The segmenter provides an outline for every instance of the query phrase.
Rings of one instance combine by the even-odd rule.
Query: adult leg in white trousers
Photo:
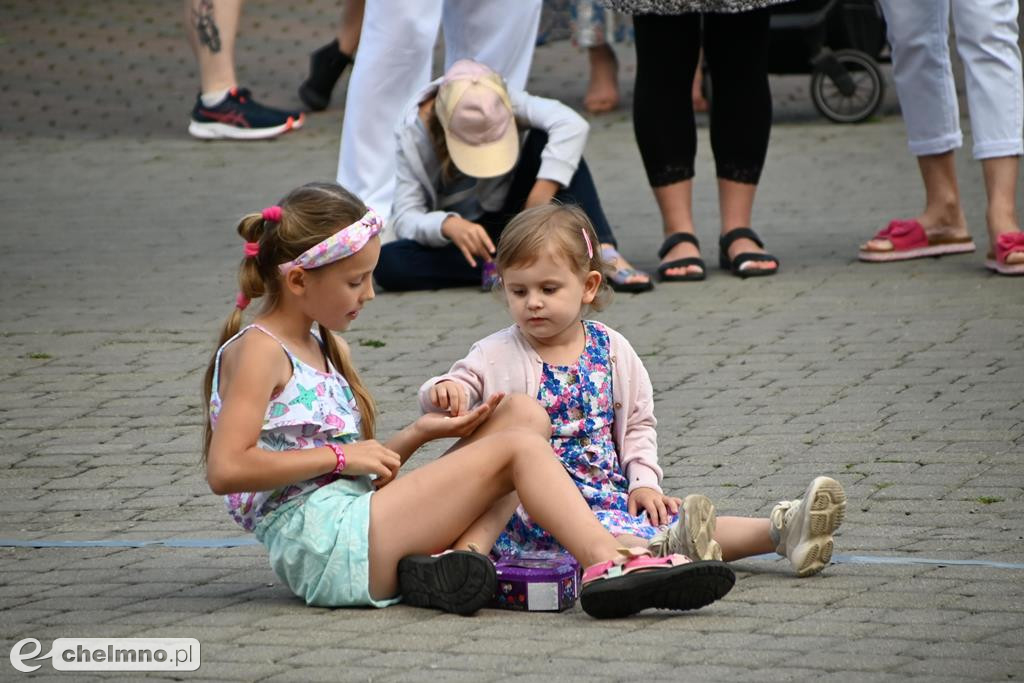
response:
[[[485,64],[502,75],[511,89],[525,90],[538,31],[542,1],[538,0],[445,0],[442,21],[446,49],[445,70],[456,60],[468,57]]]
[[[893,74],[907,130],[909,150],[917,156],[926,192],[926,208],[917,218],[930,238],[964,237],[968,232],[959,193],[952,150],[962,145],[959,114],[948,45],[951,6],[959,53],[965,65],[969,111],[971,116],[975,157],[983,160],[989,204],[987,215],[990,239],[994,242],[999,233],[1018,231],[1014,197],[1021,151],[1022,118],[1020,53],[1017,44],[1017,0],[882,0],[893,53]],[[870,251],[886,251],[893,247],[887,239],[874,239],[861,247]],[[1024,255],[1011,255],[1008,263],[1024,261]]]
[[[446,67],[459,58],[475,58],[504,74],[512,87],[524,88],[529,71],[539,22],[540,0],[367,0],[359,52],[349,83],[342,131],[337,180],[385,217],[390,214],[394,183],[395,127],[409,98],[430,79],[432,50],[443,15],[446,47]]]
[[[973,142],[973,156],[977,159],[1024,155],[1024,78],[1018,41],[1018,0],[953,0],[952,14],[958,52],[964,64],[966,92]]]
[[[367,0],[359,43],[360,47],[348,85],[341,139],[337,180],[383,216],[389,215],[394,184],[395,126],[402,110],[409,98],[430,79],[432,50],[437,37],[443,4],[442,0]]]

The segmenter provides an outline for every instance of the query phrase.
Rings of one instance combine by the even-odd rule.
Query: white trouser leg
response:
[[[907,131],[909,150],[916,156],[931,155],[945,153],[962,145],[958,104],[948,46],[950,0],[880,0],[887,24],[893,60],[893,75]]]
[[[1024,84],[1018,36],[1018,0],[952,0],[952,14],[958,52],[964,64],[968,110],[970,115],[974,156],[978,159],[1021,155],[1024,151]]]
[[[430,80],[432,52],[441,18],[442,0],[367,0],[358,51],[348,86],[341,139],[337,179],[339,183],[357,195],[386,220],[391,210],[395,169],[395,128],[409,99]]]
[[[538,31],[542,0],[445,0],[442,20],[446,51],[446,69],[455,61],[462,58],[471,58],[485,64],[502,75],[511,89],[524,90],[527,82]]]

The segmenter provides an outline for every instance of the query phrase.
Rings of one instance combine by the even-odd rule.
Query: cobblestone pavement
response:
[[[1024,400],[1024,281],[992,276],[984,270],[984,197],[979,168],[962,154],[959,163],[967,213],[980,249],[975,255],[880,266],[855,262],[856,244],[894,216],[906,216],[921,204],[919,183],[891,94],[881,117],[863,126],[841,127],[817,118],[807,98],[805,78],[775,78],[777,123],[754,222],[784,266],[776,278],[742,282],[714,268],[704,284],[659,286],[652,294],[620,297],[601,318],[629,335],[654,377],[667,491],[707,493],[723,514],[764,515],[776,499],[796,497],[811,477],[828,472],[846,486],[851,506],[837,542],[838,563],[812,579],[796,580],[784,561],[765,558],[736,563],[740,582],[725,600],[692,614],[649,613],[616,623],[596,622],[582,614],[532,615],[487,610],[466,619],[400,606],[379,611],[307,609],[279,584],[259,547],[0,547],[0,671],[14,675],[6,654],[22,638],[123,636],[194,637],[202,642],[202,668],[178,677],[189,680],[630,680],[635,679],[1006,680],[1024,676]],[[201,376],[219,324],[230,311],[240,244],[232,228],[240,214],[266,205],[301,181],[334,178],[341,107],[311,116],[306,129],[268,144],[200,143],[184,133],[197,79],[179,23],[179,3],[5,1],[0,1],[2,231],[0,235],[0,533],[2,541],[236,539],[242,535],[207,488],[198,462]],[[494,298],[467,290],[380,296],[347,335],[380,404],[383,435],[415,417],[414,389],[506,319]],[[295,1],[248,5],[238,45],[242,81],[272,103],[294,106],[308,51],[328,39],[337,9],[331,2]],[[626,255],[653,268],[660,224],[636,151],[628,110],[594,119],[588,158]],[[538,48],[531,89],[578,103],[584,88],[585,58],[564,42]],[[714,263],[717,213],[706,128],[702,130],[695,208],[706,257]],[[88,679],[43,665],[34,678]],[[627,94],[632,58],[621,49]],[[439,453],[435,446],[412,460],[414,467]]]

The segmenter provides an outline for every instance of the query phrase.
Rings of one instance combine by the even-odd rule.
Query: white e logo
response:
[[[36,670],[42,666],[38,664],[33,666],[23,664],[23,661],[27,659],[31,660],[37,657],[41,651],[41,645],[39,641],[33,638],[26,638],[16,643],[12,648],[10,652],[10,658],[12,666],[19,671],[28,673]],[[31,644],[34,648],[31,652],[23,655],[22,650],[26,644]],[[52,651],[41,659],[49,658],[52,655]]]

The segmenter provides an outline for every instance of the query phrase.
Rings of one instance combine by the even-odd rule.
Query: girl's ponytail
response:
[[[348,354],[337,341],[332,332],[318,323],[318,330],[328,357],[334,366],[346,380],[353,392],[361,418],[360,427],[361,436],[364,440],[374,438],[375,430],[376,408],[372,397],[368,390],[361,380]]]
[[[223,326],[215,349],[219,349],[241,329],[242,313],[252,299],[262,297],[266,291],[261,270],[260,249],[250,245],[259,245],[262,237],[265,233],[266,222],[261,214],[249,214],[240,221],[236,232],[246,241],[246,251],[238,270],[239,293],[236,299],[235,306]],[[215,373],[217,350],[215,350],[209,362],[203,381],[203,405],[205,409],[204,432],[202,454],[202,462],[206,464],[213,430],[210,418],[209,407]]]

